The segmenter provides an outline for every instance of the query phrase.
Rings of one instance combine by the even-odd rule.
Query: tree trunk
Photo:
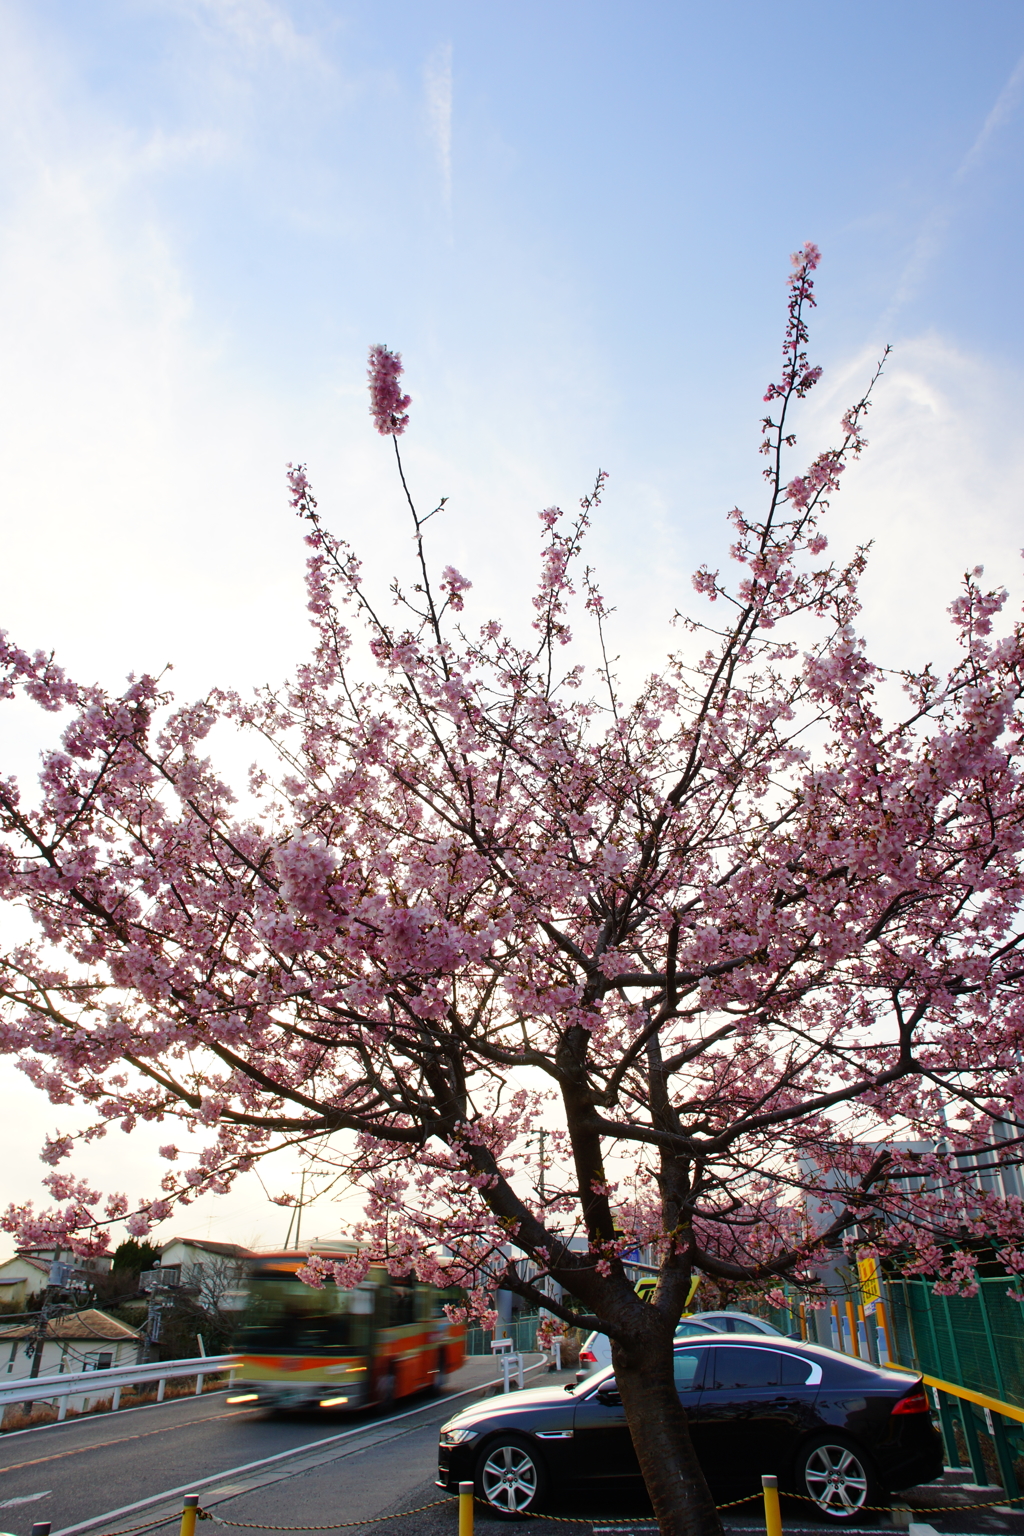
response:
[[[692,1445],[686,1416],[675,1387],[671,1343],[649,1340],[624,1347],[613,1343],[612,1351],[615,1375],[639,1464],[662,1536],[722,1536],[722,1525]]]

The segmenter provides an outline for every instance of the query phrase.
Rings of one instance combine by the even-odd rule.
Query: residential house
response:
[[[112,1261],[109,1255],[81,1257],[63,1247],[20,1248],[15,1256],[0,1263],[0,1302],[25,1310],[30,1297],[44,1292],[49,1284],[58,1284],[67,1289],[86,1291],[93,1276],[108,1271]]]
[[[240,1245],[199,1239],[172,1238],[160,1248],[160,1269],[146,1272],[139,1278],[143,1288],[185,1289],[192,1292],[201,1306],[210,1311],[222,1313],[242,1310],[245,1304],[245,1281],[248,1261],[253,1255],[253,1251]]]
[[[139,1357],[142,1334],[98,1309],[88,1308],[78,1312],[61,1314],[47,1319],[37,1376],[46,1377],[89,1371],[101,1372],[113,1368],[134,1365]],[[0,1329],[0,1381],[28,1379],[31,1374],[37,1346],[37,1326],[34,1321]],[[111,1388],[74,1396],[69,1403],[71,1410],[84,1411],[94,1402],[111,1395]]]
[[[46,1290],[51,1264],[26,1252],[21,1252],[0,1264],[0,1302],[22,1310],[26,1309],[29,1297]]]

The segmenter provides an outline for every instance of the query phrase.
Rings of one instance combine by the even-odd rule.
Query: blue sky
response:
[[[55,646],[76,675],[109,681],[174,659],[180,692],[280,675],[302,648],[301,541],[283,500],[284,460],[306,459],[326,517],[367,551],[371,570],[385,576],[409,553],[385,446],[371,431],[363,388],[366,346],[378,340],[403,351],[414,404],[406,457],[423,499],[451,496],[438,548],[475,580],[480,611],[514,603],[530,576],[540,506],[572,503],[602,466],[611,478],[593,549],[641,670],[657,662],[666,617],[687,599],[692,566],[722,559],[725,508],[758,495],[757,425],[762,391],[778,365],[789,251],[810,238],[823,248],[812,349],[827,373],[800,444],[813,457],[886,341],[896,347],[869,430],[873,446],[835,505],[835,545],[876,538],[863,624],[891,662],[917,661],[946,645],[943,611],[967,563],[1019,589],[1022,452],[1024,9],[1012,3],[820,3],[795,14],[751,3],[372,4],[340,0],[0,0],[0,414],[0,511],[4,527],[0,620],[25,644]],[[2,1159],[26,1197],[38,1183],[34,1149],[54,1112],[15,1085]],[[183,1224],[219,1235],[256,1236],[264,1208],[258,1191]],[[17,713],[7,741],[15,767],[32,766],[37,722]]]

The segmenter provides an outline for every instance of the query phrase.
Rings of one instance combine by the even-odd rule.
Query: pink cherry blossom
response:
[[[0,697],[38,704],[46,740],[37,787],[0,776],[0,896],[23,913],[0,960],[0,1044],[54,1109],[42,1150],[51,1208],[11,1204],[1,1222],[21,1242],[103,1247],[116,1221],[138,1236],[292,1144],[363,1194],[351,1260],[308,1259],[307,1283],[359,1284],[371,1262],[466,1288],[460,1315],[492,1321],[499,1283],[560,1320],[608,1331],[642,1465],[665,1536],[692,1536],[692,1493],[701,1536],[718,1530],[683,1430],[668,1468],[643,1449],[671,1402],[671,1335],[695,1272],[709,1294],[779,1294],[784,1283],[823,1306],[818,1268],[846,1244],[956,1294],[971,1294],[979,1244],[991,1245],[1011,1275],[1024,1275],[1023,1204],[978,1182],[974,1156],[1019,1164],[1023,1110],[1024,628],[975,568],[948,606],[958,653],[950,669],[906,671],[900,701],[857,628],[865,550],[829,560],[824,524],[848,467],[862,453],[872,385],[840,419],[836,441],[809,460],[794,457],[793,412],[821,376],[807,349],[818,249],[807,244],[793,261],[781,374],[766,392],[764,505],[728,513],[732,565],[697,572],[696,591],[716,601],[716,627],[682,615],[675,648],[630,694],[617,680],[615,616],[586,560],[586,540],[606,489],[603,471],[573,514],[542,510],[536,588],[519,624],[459,619],[469,579],[426,549],[439,523],[418,512],[399,456],[400,490],[412,518],[413,567],[382,595],[368,585],[352,548],[325,527],[304,465],[288,466],[288,502],[303,520],[312,647],[289,681],[244,699],[226,689],[181,708],[146,674],[115,691],[74,683],[49,656],[0,639]],[[181,1124],[157,1190],[97,1192],[74,1169],[80,1143],[171,1120]],[[372,407],[378,430],[397,438],[406,422],[398,355],[372,349]],[[230,730],[270,746],[237,797],[216,768],[212,747]],[[656,1299],[641,1304],[627,1280],[622,1255],[640,1245],[660,1268]],[[60,1126],[69,1105],[89,1108],[73,1135]],[[574,1297],[574,1310],[548,1297],[548,1276]]]
[[[401,435],[408,423],[408,408],[412,398],[401,393],[399,381],[403,371],[401,356],[378,344],[370,347],[368,372],[371,400],[371,414],[380,435]]]

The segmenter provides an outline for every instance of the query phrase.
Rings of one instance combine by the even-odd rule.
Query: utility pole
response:
[[[296,1228],[295,1235],[295,1248],[298,1249],[300,1245],[300,1235],[302,1215],[304,1200],[304,1189],[305,1183],[306,1171],[304,1168],[302,1172],[300,1186],[300,1193],[297,1210]]]
[[[50,1318],[70,1311],[68,1303],[61,1303],[59,1298],[67,1293],[70,1274],[69,1267],[59,1262],[60,1249],[51,1265],[46,1288],[44,1292],[34,1333],[27,1344],[25,1353],[33,1356],[28,1379],[34,1379],[39,1376],[47,1337],[47,1325]],[[31,1413],[31,1402],[24,1405],[25,1413]]]
[[[33,1343],[29,1346],[33,1357],[29,1375],[30,1379],[38,1377],[45,1345],[47,1333],[47,1323],[49,1315],[49,1308],[47,1304],[51,1294],[51,1288],[47,1287],[37,1323]]]
[[[306,1170],[302,1169],[299,1199],[292,1208],[284,1246],[286,1250],[292,1245],[292,1230],[295,1226],[295,1249],[299,1247],[302,1212],[304,1204],[304,1193]]]

